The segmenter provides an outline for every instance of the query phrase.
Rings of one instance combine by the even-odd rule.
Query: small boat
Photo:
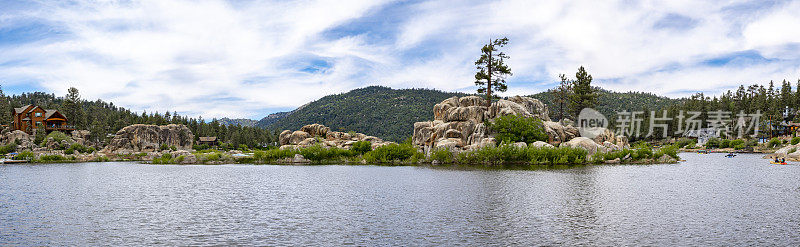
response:
[[[733,158],[737,156],[737,155],[733,153],[730,153],[725,156],[727,158]]]
[[[788,163],[784,162],[777,162],[771,161],[770,164],[779,165],[788,165]]]
[[[697,153],[700,154],[709,154],[709,151],[707,150],[698,150]]]

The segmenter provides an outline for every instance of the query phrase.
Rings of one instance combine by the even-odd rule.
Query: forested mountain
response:
[[[655,110],[660,109],[666,109],[666,107],[682,104],[686,99],[674,99],[649,93],[641,92],[615,92],[599,88],[595,88],[595,92],[597,96],[597,103],[594,108],[606,116],[614,116],[619,111],[639,111],[643,109]],[[531,95],[532,98],[538,99],[548,106],[550,117],[555,120],[558,120],[559,105],[556,99],[556,91],[552,89],[546,91]],[[568,116],[567,103],[564,106],[564,114],[571,119],[575,120],[575,116]]]
[[[225,117],[226,118],[219,119],[220,124],[223,125],[227,126],[232,125],[240,125],[246,127],[254,127],[258,122],[258,121],[250,119],[245,119],[241,118],[237,119],[233,119]]]
[[[136,113],[122,107],[116,106],[112,103],[100,100],[90,101],[80,99],[77,89],[64,97],[58,97],[54,94],[38,92],[7,96],[0,91],[0,120],[4,125],[11,124],[10,114],[12,107],[19,107],[30,104],[37,105],[46,109],[56,109],[63,113],[69,120],[69,124],[75,126],[76,129],[83,129],[90,130],[95,141],[104,141],[109,134],[114,134],[123,127],[133,124],[148,124],[163,125],[172,123],[177,124],[183,124],[190,128],[195,136],[195,142],[199,136],[217,136],[221,142],[229,143],[238,146],[242,144],[252,147],[259,146],[277,141],[276,135],[267,129],[234,125],[226,126],[215,120],[207,122],[200,117],[196,119],[178,115],[176,112],[157,113]]]
[[[267,116],[256,122],[255,126],[264,128],[268,128],[273,124],[279,120],[288,116],[295,111],[290,111],[292,112],[279,112],[270,114]],[[303,105],[301,107],[297,109],[302,109]]]
[[[454,96],[463,96],[467,94],[425,89],[394,89],[378,86],[371,86],[350,91],[350,92],[326,96],[310,103],[272,124],[269,128],[277,130],[297,130],[304,125],[316,123],[322,124],[336,131],[353,131],[375,136],[391,141],[399,142],[412,135],[414,122],[433,120],[433,106],[447,98]]]

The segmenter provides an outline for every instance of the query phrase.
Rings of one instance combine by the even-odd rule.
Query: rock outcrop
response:
[[[172,124],[163,126],[138,124],[125,127],[117,132],[115,136],[104,149],[104,152],[122,153],[145,152],[151,152],[159,149],[161,145],[165,144],[170,147],[174,146],[178,150],[192,150],[194,136],[190,129],[183,125]]]
[[[476,96],[466,96],[462,98],[456,97],[449,98],[434,106],[434,121],[415,122],[412,142],[417,146],[423,149],[439,148],[472,150],[486,146],[497,144],[496,140],[490,136],[485,122],[507,115],[517,115],[541,119],[545,124],[545,130],[550,138],[558,143],[568,140],[578,135],[577,128],[562,125],[556,122],[551,122],[548,113],[547,107],[538,100],[526,97],[517,96],[493,102],[490,107],[486,107],[484,98]]]
[[[34,136],[28,134],[20,130],[12,130],[9,128],[7,128],[2,131],[2,135],[0,135],[0,144],[5,145],[12,143],[18,144],[17,149],[20,150],[31,150],[37,147],[34,141]]]
[[[76,143],[86,146],[93,146],[94,144],[95,143],[90,143],[89,140],[91,136],[91,132],[87,130],[74,130],[76,131],[72,131],[71,136],[72,140]]]
[[[604,152],[605,148],[597,143],[593,140],[589,138],[585,137],[576,137],[569,141],[560,144],[560,147],[564,147],[581,148],[586,150],[590,156],[598,152]]]
[[[576,137],[580,136],[579,129],[571,125],[565,125],[559,122],[543,121],[544,129],[549,139],[549,143],[556,145],[571,140]]]
[[[426,151],[437,148],[472,150],[489,145],[496,145],[497,141],[491,136],[487,128],[486,123],[502,116],[513,115],[536,118],[542,120],[544,130],[548,137],[548,142],[530,144],[537,147],[553,147],[569,142],[580,136],[580,131],[568,120],[556,122],[550,120],[546,105],[533,98],[517,96],[499,100],[486,107],[484,98],[476,96],[460,97],[449,98],[434,106],[434,121],[415,122],[412,141],[414,145]],[[565,146],[578,146],[591,149],[592,154],[598,150],[616,149],[628,146],[627,139],[623,137],[617,137],[610,130],[606,129],[594,139],[579,139]],[[593,142],[593,147],[586,140]]]
[[[334,147],[348,149],[355,143],[359,141],[370,141],[373,148],[393,143],[384,141],[378,137],[370,136],[360,133],[351,133],[332,131],[326,126],[319,124],[311,124],[301,127],[299,131],[284,130],[279,136],[280,149],[291,149],[301,147],[306,147],[314,145],[320,145],[324,147]]]

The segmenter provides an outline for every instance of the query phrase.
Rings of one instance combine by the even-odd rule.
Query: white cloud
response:
[[[552,86],[558,73],[573,74],[578,66],[585,65],[600,86],[622,91],[635,90],[655,92],[672,96],[684,96],[695,90],[715,91],[740,84],[797,78],[800,65],[800,52],[796,51],[800,38],[799,24],[800,0],[765,7],[760,1],[554,1],[431,1],[416,3],[381,1],[262,1],[228,2],[220,0],[177,1],[90,1],[39,3],[36,8],[0,14],[0,29],[33,21],[46,23],[66,33],[50,39],[0,47],[0,72],[7,81],[37,81],[39,86],[61,95],[70,86],[78,87],[86,98],[100,98],[137,110],[157,111],[174,110],[184,114],[212,117],[259,117],[267,114],[264,109],[296,107],[323,96],[373,84],[401,87],[422,87],[464,91],[472,90],[475,59],[482,44],[491,37],[508,36],[511,40],[507,50],[511,58],[508,62],[515,75],[508,80],[513,87],[506,94],[532,94]],[[766,58],[753,64],[708,65],[703,61],[743,51],[752,51]],[[325,32],[342,26],[353,32],[334,35]],[[663,29],[657,26],[671,22],[671,18],[680,21]],[[378,25],[392,17],[391,25]],[[759,11],[749,11],[747,6],[760,7]]]

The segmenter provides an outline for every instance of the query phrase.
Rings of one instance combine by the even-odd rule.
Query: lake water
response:
[[[743,155],[729,160],[721,154],[703,155],[689,153],[680,155],[688,161],[672,165],[645,165],[587,166],[568,169],[516,170],[464,170],[417,167],[225,165],[219,166],[163,166],[132,163],[108,163],[0,165],[0,245],[383,245],[680,245],[800,245],[800,165],[770,165],[758,155]]]

